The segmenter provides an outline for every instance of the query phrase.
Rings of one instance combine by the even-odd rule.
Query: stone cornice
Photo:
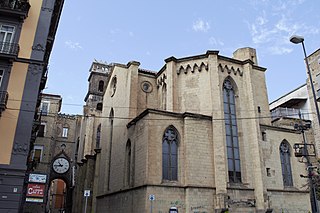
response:
[[[199,114],[187,112],[182,113],[172,112],[162,110],[154,109],[149,109],[149,108],[145,110],[135,118],[132,120],[127,124],[127,128],[129,128],[133,125],[134,125],[148,114],[156,114],[168,116],[179,118],[181,118],[181,119],[189,117],[190,118],[201,119],[208,120],[212,120],[212,117],[210,116]]]

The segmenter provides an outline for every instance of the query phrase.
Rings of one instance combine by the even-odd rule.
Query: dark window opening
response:
[[[104,86],[104,81],[100,80],[102,81],[99,81],[98,91],[101,92],[103,92]]]
[[[102,111],[103,107],[103,104],[102,103],[98,103],[96,109],[100,111]]]
[[[178,138],[178,134],[174,127],[168,127],[163,136],[162,145],[162,176],[164,180],[178,180],[178,145],[179,141]]]
[[[37,137],[44,137],[45,129],[45,125],[43,124],[42,123],[39,127],[38,134],[37,132]]]
[[[101,132],[101,125],[100,123],[97,129],[96,140],[96,147],[97,149],[100,148],[100,144]]]
[[[238,137],[238,133],[236,115],[235,96],[232,84],[231,84],[230,80],[226,79],[223,85],[224,109],[225,124],[226,136],[227,155],[228,163],[228,174],[230,182],[241,182],[241,173],[239,144]]]
[[[290,146],[288,142],[287,141],[283,141],[280,145],[280,156],[282,172],[283,179],[283,183],[285,187],[288,186],[293,186],[292,174],[290,158]]]
[[[131,174],[131,144],[130,139],[127,143],[126,148],[126,159],[125,164],[126,162],[125,169],[126,167],[126,172],[125,179],[126,177],[125,184],[128,186],[130,186]]]
[[[266,132],[263,131],[261,134],[262,136],[262,140],[265,141],[267,140],[266,136]]]

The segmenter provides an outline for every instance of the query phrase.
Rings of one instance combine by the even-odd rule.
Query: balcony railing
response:
[[[293,118],[300,119],[300,115],[301,117],[301,119],[308,120],[309,120],[309,116],[308,111],[304,110],[297,109],[293,108],[284,108],[280,107],[271,111],[271,116],[273,121],[274,120],[280,118],[286,117],[287,118]]]
[[[24,19],[27,17],[29,9],[30,9],[30,5],[28,0],[1,0],[0,3],[0,11],[3,15],[14,16],[19,18]]]
[[[4,57],[15,58],[18,56],[19,50],[19,45],[17,43],[1,42],[0,43],[0,56]]]
[[[8,98],[8,92],[4,91],[0,91],[0,115],[1,117],[1,113],[6,109]]]

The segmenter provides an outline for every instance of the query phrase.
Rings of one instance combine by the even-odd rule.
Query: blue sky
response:
[[[72,114],[82,114],[82,107],[88,86],[89,67],[94,59],[109,63],[116,62],[125,64],[130,61],[135,60],[141,63],[141,68],[157,71],[164,65],[164,60],[170,56],[181,57],[202,54],[209,50],[219,50],[221,55],[232,57],[232,53],[239,47],[252,47],[257,50],[259,65],[267,68],[266,77],[269,98],[269,102],[305,83],[307,74],[306,74],[301,45],[295,45],[289,42],[290,35],[295,34],[304,36],[307,53],[310,54],[320,48],[320,1],[316,0],[227,0],[171,1],[167,0],[157,1],[138,0],[134,1],[124,0],[111,1],[101,0],[66,0],[61,17],[49,66],[49,76],[45,93],[60,94],[63,99],[62,112]]]

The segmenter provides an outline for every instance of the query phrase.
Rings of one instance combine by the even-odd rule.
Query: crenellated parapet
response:
[[[240,74],[238,75],[243,76],[243,71],[239,68],[235,68],[232,66],[224,65],[220,63],[219,62],[218,69],[221,72],[227,72],[229,74],[233,73],[235,75]]]
[[[189,63],[185,65],[180,65],[177,70],[178,71],[176,71],[178,75],[181,73],[186,73],[184,74],[191,73],[204,71],[208,71],[208,64],[203,62],[199,63],[201,64],[197,63]]]

